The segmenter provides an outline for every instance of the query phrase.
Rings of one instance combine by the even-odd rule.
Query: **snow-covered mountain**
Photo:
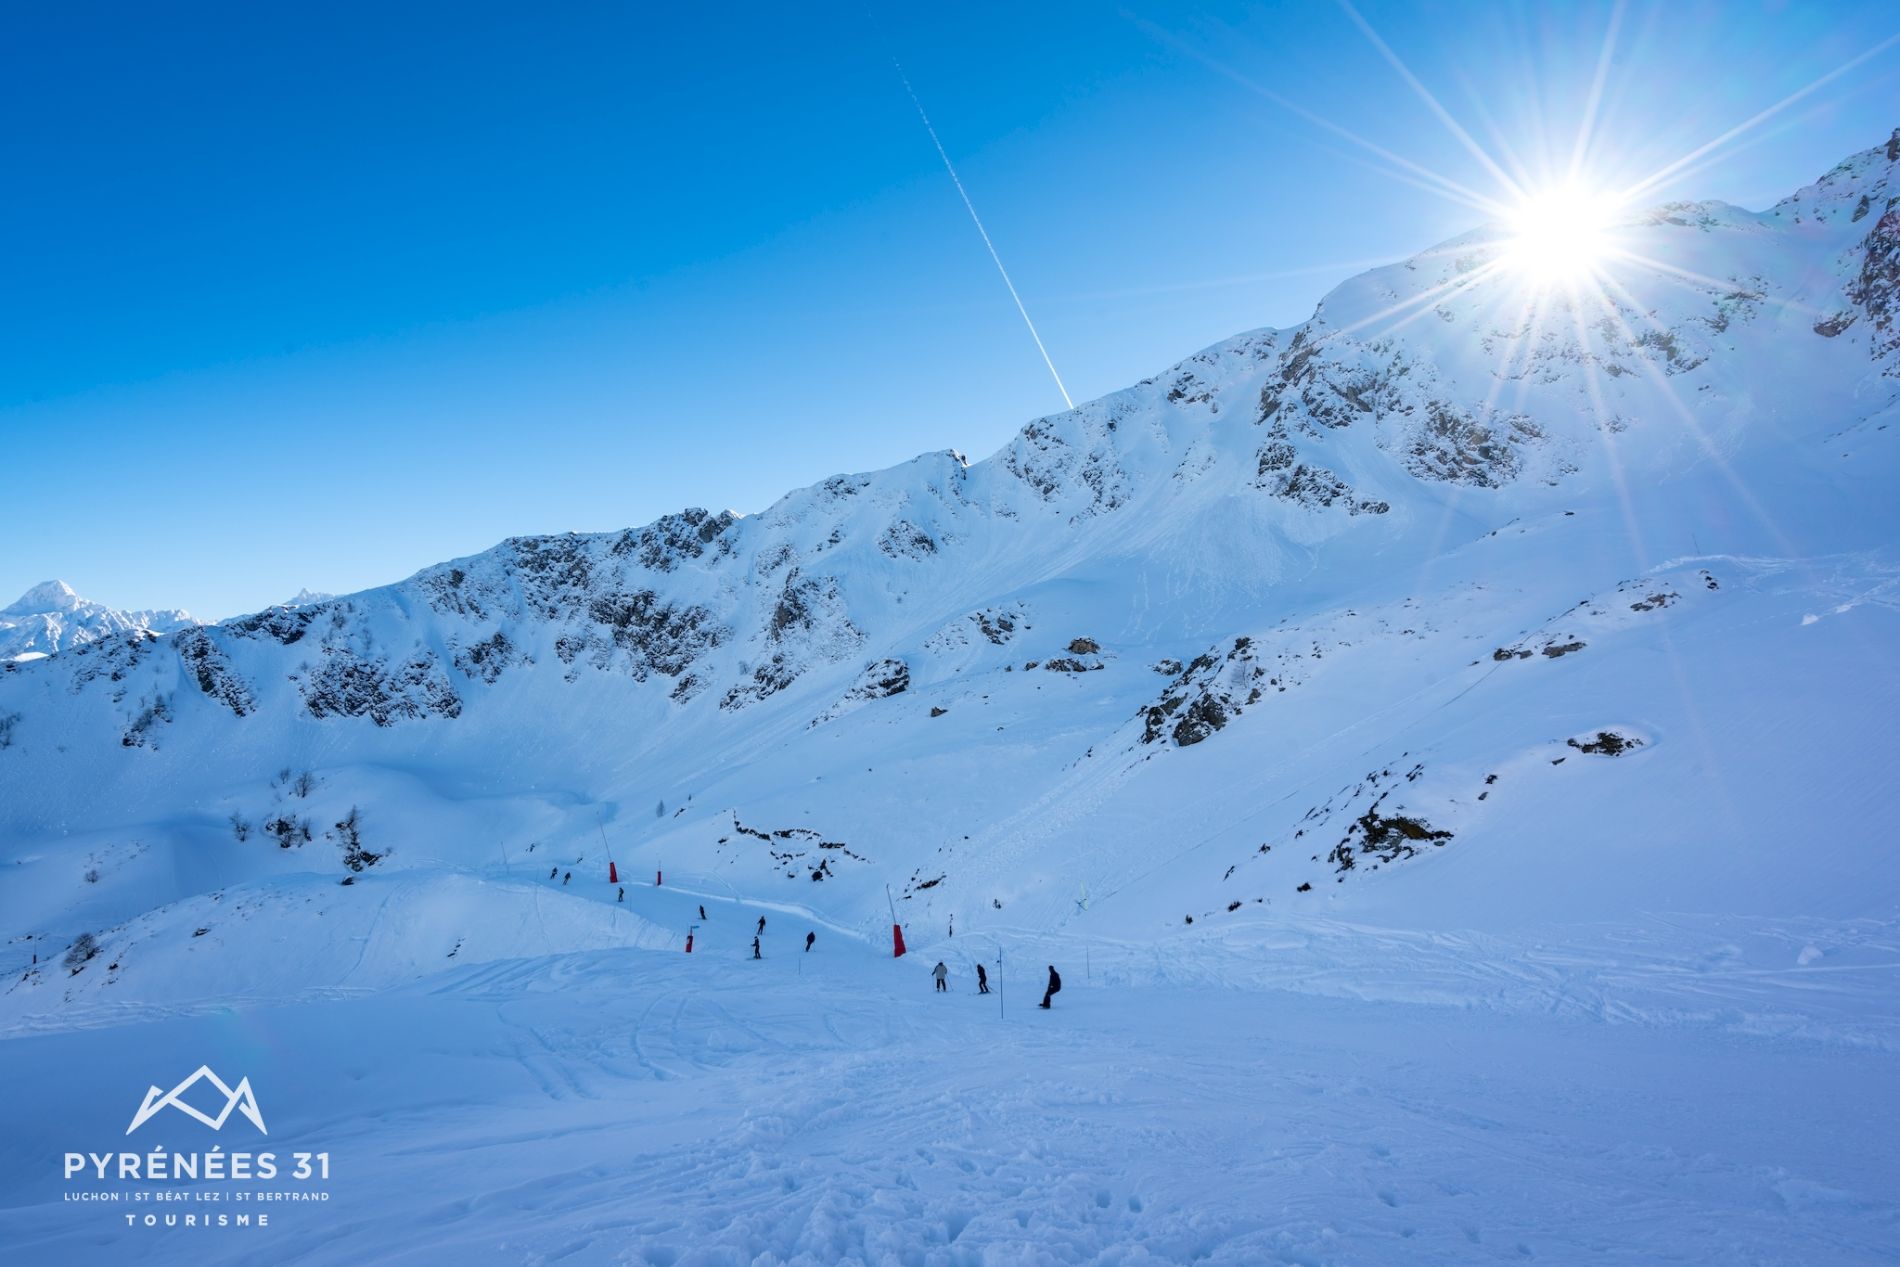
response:
[[[336,598],[335,594],[328,592],[313,591],[306,587],[302,587],[296,594],[275,606],[294,608],[306,606]]]
[[[1895,1262],[1895,1162],[1886,1117],[1900,1044],[1900,859],[1883,832],[1900,784],[1900,427],[1900,132],[1767,211],[1678,203],[1631,217],[1602,290],[1536,290],[1501,268],[1493,229],[1349,281],[1298,328],[1239,335],[1125,391],[1032,423],[985,461],[944,453],[798,490],[753,517],[691,509],[624,533],[517,538],[386,587],[170,633],[124,630],[0,672],[0,1082],[29,1089],[0,1152],[0,1246],[31,1262],[1438,1263]],[[175,1172],[128,1195],[103,1163],[259,1147],[248,1126],[163,1113],[128,1143],[127,1119],[204,1069],[251,1086],[280,1158],[321,1156],[327,1183],[241,1182],[270,1227],[208,1226],[231,1185]],[[1051,1013],[1032,1004],[1057,963],[1068,983]],[[918,955],[890,958],[892,911]]]
[[[1894,791],[1900,447],[1900,132],[1766,211],[1679,202],[1630,217],[1605,291],[1534,291],[1492,266],[1500,230],[1483,229],[1339,286],[1300,327],[1240,334],[1126,390],[1032,423],[986,460],[944,452],[798,489],[755,516],[690,509],[621,533],[516,538],[385,587],[172,633],[133,627],[0,672],[0,929],[58,943],[95,931],[112,969],[24,975],[5,1007],[26,1014],[113,988],[138,997],[217,998],[285,905],[345,908],[377,877],[505,873],[600,897],[610,870],[793,904],[870,937],[896,915],[922,938],[986,928],[1084,926],[1145,938],[1269,910],[1493,929],[1665,909],[1848,918],[1894,909],[1900,861],[1864,831]]]
[[[33,659],[114,635],[134,631],[160,636],[199,623],[185,610],[120,610],[81,597],[66,583],[55,579],[33,586],[16,601],[0,610],[0,661]]]

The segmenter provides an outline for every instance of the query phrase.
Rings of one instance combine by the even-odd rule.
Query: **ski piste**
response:
[[[1884,1115],[1895,1079],[1900,874],[1877,829],[1894,790],[1896,597],[1895,141],[1883,142],[1760,213],[1711,202],[1644,208],[1622,230],[1643,260],[1608,311],[1523,315],[1503,280],[1462,285],[1497,233],[1485,228],[1340,286],[1301,327],[1240,334],[1124,391],[1033,422],[987,460],[946,452],[797,490],[756,516],[690,510],[626,532],[516,538],[389,586],[163,634],[127,628],[0,670],[1,1074],[26,1095],[0,1159],[0,1240],[33,1261],[934,1262],[1886,1262],[1900,1254]],[[251,1085],[273,1140],[307,1141],[336,1158],[325,1210],[277,1210],[269,1242],[73,1220],[55,1160],[87,1140],[118,1145],[141,1102],[204,1067]],[[1066,983],[1052,1010],[1004,1008],[1004,957],[1033,988],[1051,963]],[[998,1003],[933,998],[924,965],[942,959],[961,983],[993,967]],[[197,1129],[170,1111],[138,1129]]]

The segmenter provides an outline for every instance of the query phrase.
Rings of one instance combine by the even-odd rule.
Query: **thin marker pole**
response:
[[[603,843],[603,847],[609,859],[611,865],[615,865],[610,846],[604,830],[604,818],[597,806],[597,824]]]

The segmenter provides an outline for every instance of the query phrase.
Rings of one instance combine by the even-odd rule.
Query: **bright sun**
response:
[[[1615,208],[1610,198],[1572,185],[1526,198],[1505,221],[1509,234],[1503,244],[1503,264],[1509,269],[1537,286],[1572,285],[1592,277],[1611,250],[1610,228]]]

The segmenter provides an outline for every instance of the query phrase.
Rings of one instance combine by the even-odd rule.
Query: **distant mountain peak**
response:
[[[61,580],[53,579],[32,586],[10,605],[0,610],[0,614],[10,615],[73,610],[84,602],[70,585]]]
[[[134,630],[163,635],[199,623],[188,612],[178,609],[146,610],[121,610],[81,597],[70,584],[56,578],[33,586],[0,612],[0,661],[43,656],[114,634]]]

